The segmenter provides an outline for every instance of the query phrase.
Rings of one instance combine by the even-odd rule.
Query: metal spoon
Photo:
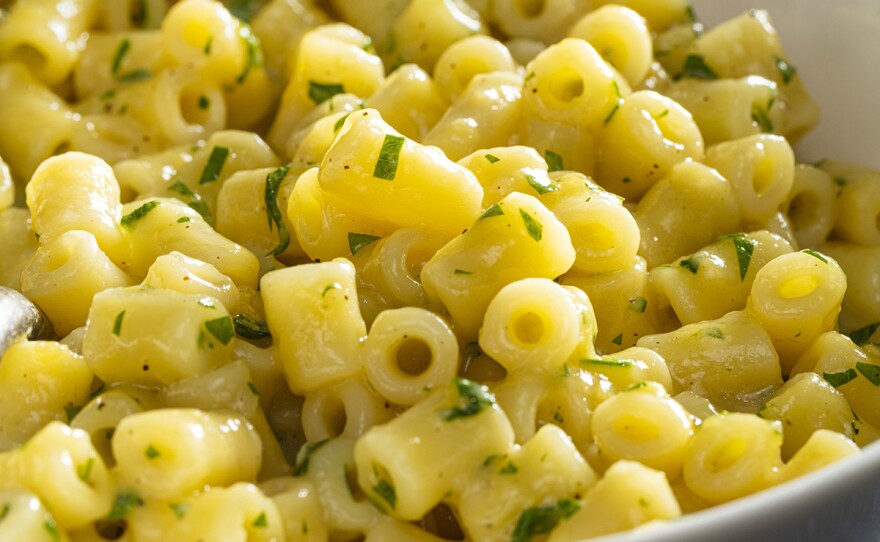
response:
[[[41,310],[23,295],[15,290],[0,286],[0,357],[11,344],[23,336],[33,340],[52,337],[54,333],[51,323]]]

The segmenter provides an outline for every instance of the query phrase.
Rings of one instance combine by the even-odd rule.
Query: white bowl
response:
[[[766,8],[782,40],[784,49],[822,110],[822,120],[816,129],[795,146],[799,161],[812,161],[827,157],[843,159],[880,168],[880,71],[880,0],[695,0],[697,17],[709,28],[751,8]],[[866,447],[861,454],[781,486],[662,525],[599,539],[603,542],[689,542],[766,541],[880,542],[880,446],[879,442]]]

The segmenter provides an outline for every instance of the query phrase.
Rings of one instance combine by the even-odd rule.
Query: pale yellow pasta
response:
[[[471,470],[480,466],[489,455],[506,452],[514,440],[510,424],[486,388],[475,383],[458,379],[435,392],[387,424],[374,427],[355,443],[355,455],[359,485],[370,498],[393,517],[408,520],[419,519],[443,499],[448,492],[467,485]]]
[[[228,114],[226,104],[219,84],[204,79],[201,74],[187,67],[174,70],[167,70],[160,73],[148,89],[143,106],[138,106],[138,95],[133,96],[126,110],[144,123],[157,125],[160,135],[171,144],[190,143],[209,136],[226,126]],[[119,95],[114,99],[122,100],[124,95]]]
[[[492,4],[493,9],[492,13],[493,17],[504,32],[509,35],[539,40],[548,43],[553,43],[564,35],[569,26],[589,9],[590,3],[583,0],[553,0],[538,2],[532,2],[521,0],[495,0]]]
[[[668,174],[674,165],[689,159],[702,160],[704,151],[702,136],[690,113],[674,101],[653,91],[637,91],[630,96],[623,98],[618,107],[605,117],[598,144],[596,179],[604,187],[626,198],[639,199],[657,182]]]
[[[659,384],[667,393],[674,388],[669,369],[663,357],[651,350],[640,346],[635,346],[614,353],[613,357],[609,356],[602,357],[596,356],[577,360],[580,368],[593,374],[608,382],[616,391],[624,391],[631,388],[638,389],[648,382]]]
[[[168,5],[162,0],[146,0],[142,2],[138,0],[124,0],[120,2],[98,2],[98,19],[102,28],[111,32],[117,32],[134,29],[153,29],[159,27],[162,19],[167,11]]]
[[[0,27],[0,61],[17,61],[31,69],[39,79],[49,85],[58,85],[69,75],[77,62],[83,46],[82,34],[90,27],[96,18],[98,1],[92,0],[34,0],[26,2],[16,2],[9,14],[9,20]]]
[[[83,115],[75,126],[70,138],[69,149],[93,155],[114,164],[122,160],[129,159],[141,152],[152,152],[158,149],[162,139],[146,134],[142,124],[127,115],[121,115],[112,111]],[[118,110],[127,113],[126,105],[122,104]]]
[[[880,247],[865,247],[844,243],[833,243],[822,244],[819,249],[823,254],[827,254],[836,260],[846,274],[847,280],[847,289],[843,299],[841,312],[839,316],[839,326],[843,332],[848,333],[880,322]]]
[[[842,240],[862,246],[880,246],[880,227],[877,222],[880,215],[880,174],[870,169],[839,161],[826,161],[819,167],[832,176],[837,186],[837,217],[834,223],[833,234]]]
[[[519,117],[522,107],[522,77],[519,73],[506,71],[475,75],[443,116],[423,139],[423,144],[439,146],[452,160],[458,160],[479,149],[504,145],[507,135],[512,130]]]
[[[636,87],[647,77],[652,59],[652,42],[645,19],[633,10],[620,5],[605,5],[583,16],[568,32],[568,36],[584,39],[592,45],[609,64],[621,73],[632,87]]]
[[[378,5],[360,0],[332,0],[330,4],[344,21],[362,30],[369,35],[377,37],[381,41],[379,48],[391,46],[383,41],[390,40],[389,33],[394,22],[409,4],[409,0],[388,0]]]
[[[448,311],[460,337],[471,338],[476,337],[486,307],[502,287],[521,278],[534,277],[555,278],[570,268],[575,258],[570,236],[564,226],[535,198],[514,191],[498,203],[490,207],[471,227],[448,243],[427,262],[422,270],[421,277],[429,300],[442,303]]]
[[[336,383],[326,385],[315,390],[306,392],[302,410],[302,420],[303,432],[308,442],[317,442],[338,437],[356,439],[372,427],[385,423],[391,419],[393,414],[387,400],[375,390],[361,374]]]
[[[0,365],[0,450],[4,451],[23,444],[44,426],[54,420],[69,421],[70,413],[87,401],[93,374],[81,356],[76,355],[62,344],[45,341],[19,341],[10,346],[3,355]]]
[[[836,261],[817,252],[809,250],[785,254],[773,259],[757,272],[747,303],[747,311],[770,335],[785,373],[789,371],[801,353],[821,334],[834,329],[842,300],[847,286],[846,276]]]
[[[23,208],[13,207],[0,212],[0,246],[4,246],[6,252],[0,262],[0,285],[21,290],[21,274],[35,252],[38,245],[31,227],[30,212]]]
[[[566,542],[615,532],[633,528],[653,520],[670,520],[680,517],[682,512],[664,473],[652,469],[637,462],[623,460],[615,463],[578,503],[578,510],[569,518],[561,522],[548,539],[549,542]]]
[[[719,413],[709,400],[691,391],[688,390],[677,394],[672,398],[683,406],[691,415],[702,423],[702,420]]]
[[[241,361],[233,361],[209,372],[174,382],[161,389],[158,396],[161,405],[173,408],[197,408],[203,410],[227,410],[234,411],[250,419],[254,418],[259,407],[259,397],[252,389],[251,375],[247,365]]]
[[[721,236],[715,242],[691,255],[679,259],[672,263],[656,267],[650,271],[650,286],[656,301],[655,309],[660,311],[663,327],[677,327],[678,323],[689,324],[720,317],[731,311],[746,308],[747,300],[757,274],[762,267],[775,258],[791,252],[791,246],[779,236],[763,231],[758,231],[748,234],[736,234]]]
[[[194,409],[160,409],[128,416],[119,423],[112,439],[113,454],[117,461],[115,471],[121,482],[134,488],[145,498],[168,499],[186,495],[206,485],[228,485],[238,481],[252,481],[260,468],[262,444],[253,427],[246,419],[230,412],[211,412]],[[201,461],[193,462],[191,457],[199,457]]]
[[[680,474],[685,449],[694,431],[692,419],[685,409],[665,392],[662,387],[648,383],[642,387],[621,392],[600,404],[592,415],[592,432],[601,454],[606,461],[612,462],[622,459],[637,461],[648,467],[665,472],[669,479],[673,479]]]
[[[74,529],[85,526],[106,515],[113,501],[114,481],[105,464],[92,445],[88,434],[80,430],[71,429],[62,422],[54,421],[45,426],[22,447],[0,454],[0,489],[24,489],[34,492],[51,511],[60,529]]]
[[[611,3],[620,5],[630,8],[646,19],[647,24],[652,31],[660,32],[674,24],[692,20],[693,13],[687,0],[598,0],[593,3],[595,7]]]
[[[710,417],[704,420],[687,447],[683,467],[684,480],[688,488],[700,497],[711,503],[726,502],[760,490],[775,484],[782,464],[780,453],[783,437],[782,423],[775,421],[768,421],[751,414],[729,413]]]
[[[457,374],[459,363],[458,343],[452,331],[440,317],[424,309],[412,307],[382,311],[373,323],[364,344],[364,367],[367,378],[371,385],[386,399],[400,405],[413,405],[435,388],[442,387]]]
[[[321,542],[327,540],[327,528],[323,519],[323,511],[314,484],[306,480],[292,478],[285,476],[265,481],[259,485],[259,489],[273,501],[279,512],[281,521],[283,522],[286,542]]]
[[[141,287],[108,289],[94,296],[83,344],[83,353],[89,365],[103,381],[148,384],[167,384],[188,377],[204,373],[228,361],[234,342],[234,330],[232,320],[225,308],[211,297],[181,294],[172,290]]]
[[[525,112],[547,121],[593,127],[598,127],[618,108],[621,99],[629,94],[629,89],[622,87],[613,70],[588,42],[575,38],[567,38],[541,52],[526,68],[526,79],[523,86],[523,103]]]
[[[0,510],[4,510],[3,519],[0,523],[0,539],[9,540],[27,540],[31,542],[69,542],[69,538],[63,530],[59,531],[56,523],[50,512],[35,494],[23,489],[0,490]]]
[[[88,42],[72,74],[77,97],[85,102],[92,112],[106,111],[116,95],[130,83],[145,79],[162,68],[163,52],[162,35],[157,30],[119,33],[90,33]],[[118,5],[126,2],[115,2],[111,5]],[[103,7],[108,3],[98,2]]]
[[[854,415],[844,396],[819,375],[811,372],[797,374],[789,379],[778,391],[775,396],[762,406],[758,413],[761,418],[781,421],[785,429],[783,444],[781,450],[783,460],[788,461],[797,455],[799,451],[817,431],[824,430],[835,431],[850,440],[854,437]]]
[[[394,36],[394,44],[386,44],[386,56],[394,58],[390,65],[394,66],[406,63],[415,63],[431,73],[440,55],[452,44],[475,34],[487,32],[477,13],[467,3],[448,0],[412,0],[398,16],[389,32]]]
[[[393,71],[370,97],[364,101],[365,107],[376,109],[388,123],[407,137],[417,141],[422,141],[432,128],[442,117],[449,104],[440,87],[422,68],[413,64],[406,64]]]
[[[826,240],[836,221],[839,207],[835,204],[836,188],[830,175],[818,168],[805,164],[798,164],[795,169],[793,185],[783,206],[784,211],[790,222],[793,233],[801,247],[815,247]]]
[[[174,251],[158,257],[150,267],[142,283],[143,286],[168,289],[185,294],[213,297],[222,303],[230,313],[235,313],[240,306],[241,294],[238,288],[229,277],[222,274],[211,264],[186,256],[179,252]]]
[[[549,179],[547,162],[534,148],[523,146],[505,146],[478,150],[462,158],[457,162],[472,171],[483,188],[482,208],[487,208],[513,191],[530,194],[535,193],[539,194],[558,190],[558,186]]]
[[[543,120],[533,116],[523,116],[511,138],[511,144],[529,146],[542,153],[545,157],[549,152],[559,156],[561,164],[559,169],[576,171],[591,174],[595,171],[596,151],[596,137],[589,127],[559,124]]]
[[[769,335],[745,312],[731,312],[722,318],[686,325],[672,332],[644,337],[638,341],[638,345],[655,351],[663,357],[671,374],[673,386],[672,393],[691,390],[708,399],[717,407],[733,411],[755,411],[782,382],[779,359]]]
[[[355,375],[361,371],[362,364],[358,354],[359,342],[367,333],[358,309],[354,267],[347,260],[338,259],[330,262],[304,265],[270,272],[262,277],[261,286],[264,297],[267,324],[274,338],[275,355],[282,365],[291,390],[297,393],[314,391],[337,380]]]
[[[15,198],[15,186],[8,166],[0,155],[0,213],[13,206]]]
[[[111,441],[118,423],[125,417],[159,406],[156,392],[151,390],[135,386],[121,385],[105,391],[89,401],[73,418],[70,422],[70,428],[85,431],[90,437],[93,445],[108,467],[112,467],[116,461],[112,454]]]
[[[780,471],[780,482],[787,481],[820,469],[828,465],[859,453],[859,447],[845,436],[840,433],[826,429],[817,429]]]
[[[504,45],[491,37],[476,35],[458,41],[449,46],[438,59],[433,71],[433,77],[437,84],[450,99],[454,100],[465,90],[472,79],[477,75],[499,71],[515,71],[516,66],[510,53]]]
[[[263,52],[266,69],[277,78],[284,81],[288,79],[293,67],[293,59],[296,48],[305,33],[320,25],[328,23],[330,18],[309,0],[269,0],[257,13],[251,21],[253,32],[259,38]]]
[[[382,542],[388,540],[406,540],[410,542],[441,542],[446,539],[435,536],[429,532],[421,529],[415,525],[408,522],[387,518],[378,522],[369,531],[363,542]]]

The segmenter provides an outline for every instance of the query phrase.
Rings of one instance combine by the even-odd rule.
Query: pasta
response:
[[[98,542],[209,541],[272,542],[381,541],[570,542],[665,522],[764,490],[855,455],[880,437],[880,171],[836,160],[802,164],[790,146],[817,122],[818,112],[764,11],[755,9],[704,32],[686,0],[524,1],[518,0],[177,0],[18,0],[0,4],[0,286],[19,290],[42,311],[55,334],[34,340],[18,336],[0,356],[0,540]]]

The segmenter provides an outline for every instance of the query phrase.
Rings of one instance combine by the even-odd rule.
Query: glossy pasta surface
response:
[[[765,11],[755,10],[705,29],[686,0],[494,0],[0,0],[0,286],[20,291],[41,310],[55,334],[15,340],[0,356],[0,541],[251,542],[393,541],[572,542],[632,529],[661,529],[670,520],[739,499],[853,456],[880,437],[880,172],[842,161],[801,164],[791,146],[817,123],[819,113]]]

